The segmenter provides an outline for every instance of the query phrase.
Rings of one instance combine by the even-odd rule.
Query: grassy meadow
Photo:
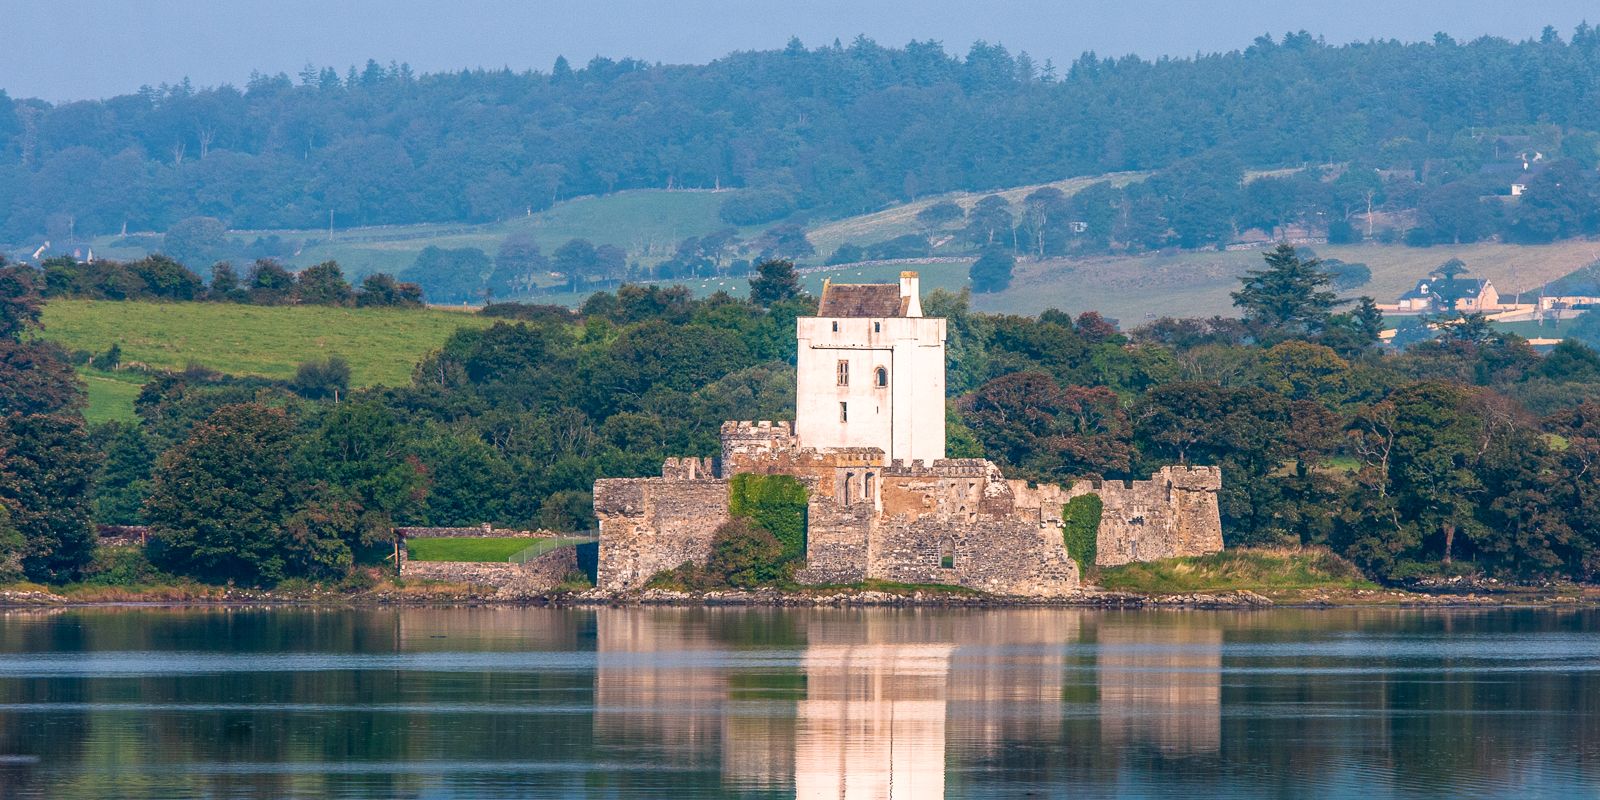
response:
[[[267,307],[229,304],[124,302],[57,299],[45,304],[43,335],[70,350],[103,351],[115,343],[121,346],[123,364],[140,363],[158,369],[177,370],[194,362],[228,374],[287,379],[301,362],[337,354],[351,363],[353,386],[406,384],[417,361],[462,326],[485,327],[493,321],[473,314],[431,309],[366,309],[301,306]],[[82,370],[90,401],[86,414],[91,421],[130,417],[143,376],[127,371],[109,372]]]
[[[1099,568],[1096,582],[1105,589],[1153,594],[1207,593],[1250,590],[1270,595],[1318,590],[1376,590],[1378,586],[1362,577],[1355,565],[1328,550],[1309,548],[1236,548],[1201,557],[1185,557]]]
[[[543,539],[520,537],[443,537],[410,539],[406,542],[408,558],[419,561],[505,562],[520,554],[525,558],[532,558],[560,547],[593,541],[590,537],[560,537]]]

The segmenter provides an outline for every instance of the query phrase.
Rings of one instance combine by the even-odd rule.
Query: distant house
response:
[[[1451,310],[1444,307],[1445,297],[1456,297],[1454,310],[1464,313],[1487,313],[1502,310],[1499,293],[1488,278],[1440,278],[1431,276],[1422,280],[1411,290],[1401,296],[1393,310],[1403,313],[1420,313]]]

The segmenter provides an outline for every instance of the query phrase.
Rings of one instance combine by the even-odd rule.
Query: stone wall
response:
[[[1217,494],[1221,487],[1221,473],[1218,467],[1167,466],[1160,469],[1148,481],[1078,481],[1068,487],[1052,484],[1029,485],[1026,481],[1008,481],[1020,507],[1031,509],[1040,521],[1060,527],[1063,504],[1075,496],[1097,494],[1104,505],[1097,537],[1097,566],[1110,566],[1172,557],[1206,555],[1223,549]]]
[[[554,538],[566,535],[571,535],[543,529],[525,530],[497,529],[488,524],[474,527],[398,527],[393,529],[396,536],[402,540],[409,539],[436,538]]]
[[[1216,552],[1222,545],[1217,499],[1221,471],[1211,467],[1165,467],[1147,481],[1032,485],[1006,479],[996,465],[982,458],[887,462],[877,448],[814,449],[800,446],[787,422],[725,422],[720,463],[698,458],[668,459],[661,478],[600,480],[595,485],[595,508],[601,531],[597,584],[611,592],[640,588],[655,573],[708,558],[715,529],[728,519],[728,483],[736,473],[792,475],[805,483],[809,495],[806,563],[796,577],[804,583],[855,583],[866,579],[959,585],[998,594],[1059,597],[1079,586],[1078,567],[1067,554],[1062,535],[1062,506],[1073,497],[1092,493],[1102,497],[1104,511],[1098,532],[1098,565]],[[714,467],[720,478],[705,478]]]
[[[717,527],[728,520],[729,480],[719,479],[679,480],[638,478],[597,480],[594,489],[594,509],[600,525],[600,543],[596,585],[614,591],[640,588],[652,575],[688,562],[702,563],[709,557],[712,537]]]
[[[522,564],[498,562],[415,561],[402,556],[400,575],[407,579],[443,581],[514,589],[526,593],[548,592],[572,573],[581,571],[575,546],[558,548]]]

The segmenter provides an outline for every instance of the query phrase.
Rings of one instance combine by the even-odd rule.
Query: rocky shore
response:
[[[618,594],[592,589],[577,592],[527,593],[505,588],[459,584],[384,584],[354,592],[318,588],[292,591],[220,588],[199,592],[174,591],[170,588],[93,592],[72,591],[57,593],[45,588],[0,589],[0,608],[23,608],[128,605],[275,605],[382,606],[424,605],[695,606],[718,607],[1052,607],[1224,609],[1244,610],[1278,607],[1484,607],[1522,605],[1600,605],[1600,594],[1585,592],[1573,594],[1518,592],[1484,593],[1426,593],[1393,589],[1322,591],[1274,597],[1248,590],[1170,594],[1146,594],[1088,589],[1058,598],[1009,597],[931,588],[879,589],[843,588],[789,592],[774,590],[734,590],[695,592],[654,589]]]

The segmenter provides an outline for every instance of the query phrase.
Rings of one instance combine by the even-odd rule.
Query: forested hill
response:
[[[186,216],[216,216],[234,228],[312,228],[328,224],[330,211],[340,226],[500,219],[568,197],[636,187],[761,187],[760,203],[743,203],[741,224],[757,224],[802,210],[837,215],[954,189],[978,190],[1108,172],[1161,169],[1205,154],[1254,169],[1337,161],[1413,172],[1427,185],[1474,173],[1520,145],[1594,166],[1600,127],[1600,33],[1585,24],[1566,39],[1549,30],[1540,41],[1376,42],[1331,46],[1306,33],[1260,39],[1247,50],[1182,59],[1096,58],[1092,53],[1060,68],[981,42],[959,57],[930,42],[889,49],[862,38],[847,45],[737,53],[704,66],[664,66],[597,58],[579,70],[560,60],[551,72],[472,71],[418,75],[402,64],[253,77],[246,87],[193,88],[187,81],[104,100],[52,104],[0,95],[0,241],[18,242],[38,234],[93,235],[122,230],[164,230]]]

